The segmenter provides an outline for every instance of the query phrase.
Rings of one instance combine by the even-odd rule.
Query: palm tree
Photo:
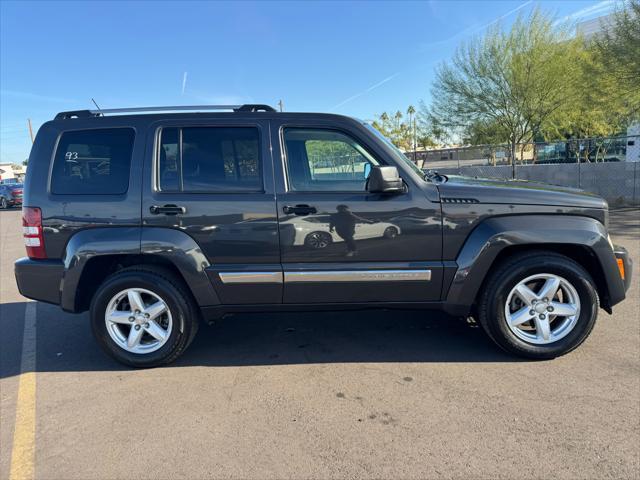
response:
[[[396,129],[400,130],[400,122],[403,116],[402,112],[400,112],[399,110],[395,113],[394,118],[396,121]]]
[[[414,154],[413,153],[414,159],[414,164],[417,160],[416,155],[417,155],[416,150],[417,146],[416,141],[416,121],[415,116],[416,110],[414,106],[410,105],[407,110],[407,113],[409,117],[409,128],[412,128],[412,147]]]

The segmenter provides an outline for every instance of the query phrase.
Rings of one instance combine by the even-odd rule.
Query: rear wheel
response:
[[[328,247],[332,242],[332,238],[330,234],[322,231],[316,231],[318,232],[313,232],[307,235],[305,239],[305,245],[315,249],[322,249]]]
[[[597,317],[598,297],[593,280],[584,268],[569,258],[555,253],[538,251],[516,256],[502,264],[490,276],[479,300],[479,321],[489,336],[502,348],[512,353],[530,358],[541,359],[553,358],[567,353],[579,346],[588,336],[593,328]]]
[[[383,234],[385,238],[395,238],[398,234],[398,229],[395,227],[390,226],[385,229]]]
[[[0,197],[0,209],[4,209],[8,208],[8,204],[5,198],[4,197]]]
[[[112,275],[100,286],[93,299],[91,306],[91,321],[94,335],[102,347],[107,353],[120,362],[133,367],[152,367],[172,362],[182,354],[193,338],[198,326],[199,312],[191,297],[178,279],[168,272],[151,267],[133,267]]]

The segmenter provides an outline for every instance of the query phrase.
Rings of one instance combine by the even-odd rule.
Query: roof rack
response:
[[[107,114],[138,113],[142,113],[172,111],[206,111],[229,110],[236,112],[277,112],[274,108],[265,104],[245,104],[243,105],[202,105],[180,106],[135,107],[131,108],[102,109],[98,110],[84,110],[66,111],[58,113],[55,117],[56,120],[64,119],[79,118],[98,117]]]

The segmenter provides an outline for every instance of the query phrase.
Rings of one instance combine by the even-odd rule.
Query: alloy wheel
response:
[[[505,317],[509,328],[517,337],[526,342],[539,345],[551,344],[567,336],[574,328],[580,316],[580,298],[574,286],[566,279],[554,274],[543,273],[530,276],[516,284],[510,292],[505,305]]]
[[[129,352],[137,354],[144,354],[154,352],[163,346],[171,334],[173,324],[170,310],[166,302],[159,296],[153,292],[142,288],[129,288],[114,295],[108,304],[105,313],[105,321],[108,333],[114,342],[121,348]]]
[[[330,241],[328,240],[327,235],[322,232],[312,232],[307,238],[307,242],[312,248],[319,249],[325,248],[329,245]]]

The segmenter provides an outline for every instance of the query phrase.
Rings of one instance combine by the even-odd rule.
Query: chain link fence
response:
[[[411,152],[406,155],[413,160],[424,170],[433,169],[445,174],[455,174],[475,177],[505,179],[514,178],[582,189],[600,195],[612,205],[640,205],[640,135],[619,137],[578,139],[561,142],[519,144],[516,149],[515,162],[511,162],[510,147],[506,145],[487,145],[433,150],[421,152]]]

